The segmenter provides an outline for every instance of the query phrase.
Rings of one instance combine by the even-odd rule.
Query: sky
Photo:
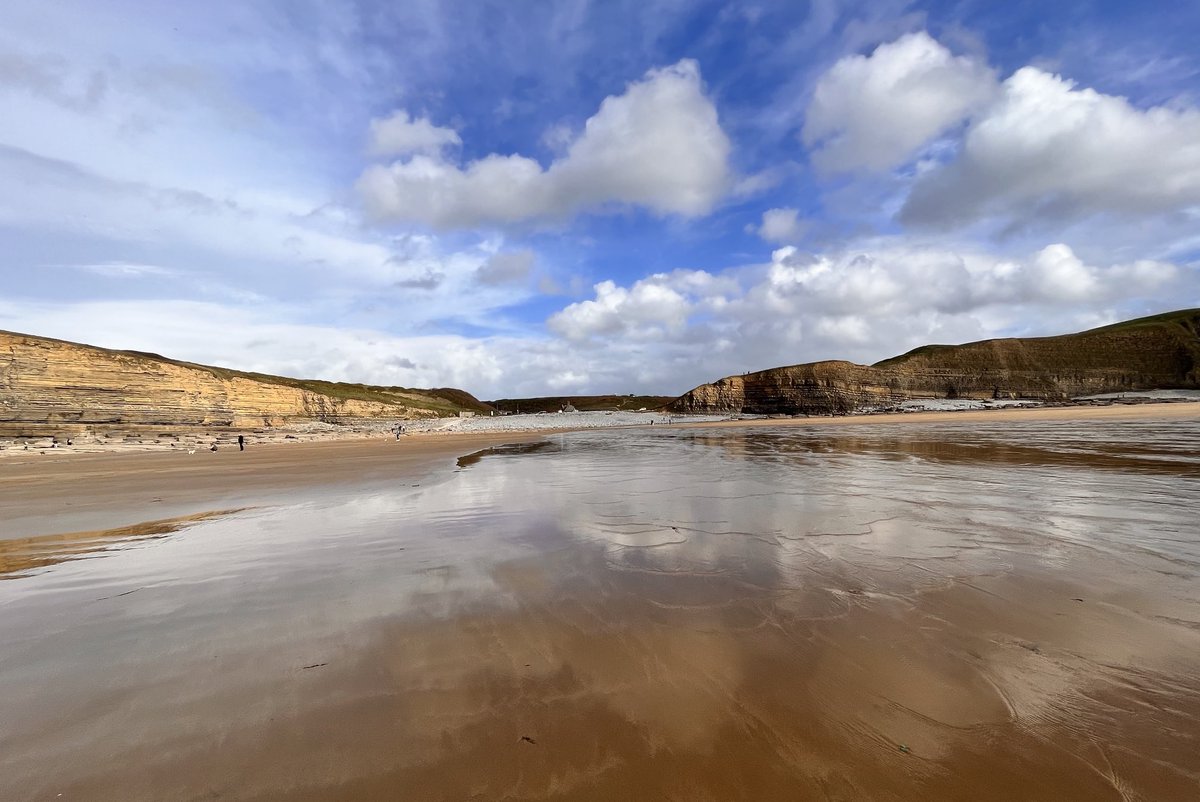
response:
[[[594,393],[677,394],[721,376],[826,358],[873,362],[927,343],[1055,334],[1200,304],[1200,3],[1107,0],[712,2],[700,0],[446,2],[353,0],[178,3],[161,0],[0,1],[0,329],[269,373],[410,387],[461,387],[484,399]]]

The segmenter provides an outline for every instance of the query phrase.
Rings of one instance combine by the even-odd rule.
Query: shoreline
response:
[[[712,426],[716,427],[778,425],[784,426],[851,425],[871,425],[905,423],[934,423],[1012,421],[1017,419],[1025,421],[1132,420],[1163,419],[1200,419],[1200,400],[1109,405],[1013,406],[991,409],[975,409],[948,411],[925,411],[873,413],[820,417],[786,418],[757,418],[706,423],[677,423],[672,425],[694,428]]]
[[[63,459],[0,460],[0,484],[7,491],[0,496],[0,541],[64,534],[99,533],[112,529],[226,509],[272,505],[299,501],[315,493],[335,494],[349,488],[441,479],[440,466],[448,476],[456,459],[473,450],[539,439],[541,433],[505,433],[414,437],[401,441],[378,439],[350,439],[281,444],[262,444],[240,453],[235,449],[192,455],[177,450],[79,454]]]
[[[1185,799],[1196,782],[1193,738],[1200,702],[1193,656],[1200,647],[1199,545],[1189,538],[1198,497],[1195,438],[1200,420],[1165,408],[1102,413],[1054,410],[976,415],[957,425],[922,415],[857,418],[849,430],[814,419],[681,431],[573,435],[562,458],[499,459],[457,474],[454,457],[526,438],[502,454],[555,445],[555,438],[508,434],[322,444],[187,456],[165,454],[42,461],[38,471],[90,471],[119,512],[165,481],[212,505],[211,515],[168,518],[162,509],[143,525],[0,542],[0,597],[6,651],[0,674],[6,732],[0,736],[0,798],[120,800],[237,796],[256,799],[685,798],[827,796],[830,765],[846,798],[989,798]],[[296,483],[282,506],[216,505],[217,487],[251,496]],[[81,480],[73,505],[101,491]]]
[[[311,493],[334,494],[349,488],[415,480],[436,481],[452,473],[438,469],[465,454],[491,446],[534,441],[547,435],[585,430],[576,426],[532,430],[412,433],[398,441],[387,435],[294,442],[252,443],[244,453],[232,448],[190,454],[178,449],[70,453],[66,450],[21,452],[29,458],[0,459],[0,484],[7,491],[0,496],[0,540],[106,530],[216,510],[294,502]],[[1118,421],[1200,419],[1200,402],[1178,402],[1105,406],[1017,407],[989,410],[893,413],[834,417],[778,418],[674,422],[669,428],[800,427],[1097,420]]]
[[[1025,403],[980,408],[871,411],[819,416],[753,415],[746,416],[610,411],[568,413],[565,419],[551,414],[402,421],[406,429],[402,440],[448,437],[483,437],[507,434],[549,434],[597,429],[634,428],[665,424],[693,427],[759,425],[844,425],[906,421],[935,422],[983,420],[1014,413],[1043,416],[1048,420],[1074,420],[1090,418],[1200,417],[1200,398],[1193,399],[1113,400],[1101,402],[1059,404]],[[0,440],[0,468],[7,463],[27,464],[40,462],[40,457],[72,459],[115,455],[186,454],[190,456],[204,455],[215,444],[221,452],[236,449],[239,435],[245,436],[249,449],[355,442],[394,441],[394,421],[381,419],[339,424],[310,423],[266,429],[207,429],[196,427],[154,435],[165,427],[137,426],[108,430],[69,446],[62,442],[50,446],[51,437],[39,438],[46,444],[17,446],[17,440]],[[599,416],[620,416],[614,421],[602,421]]]

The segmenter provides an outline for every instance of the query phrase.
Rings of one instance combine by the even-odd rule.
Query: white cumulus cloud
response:
[[[629,288],[620,287],[610,280],[603,281],[594,285],[595,299],[570,304],[550,317],[547,324],[551,330],[571,340],[580,341],[599,336],[660,336],[665,333],[681,331],[692,309],[692,302],[674,284],[668,274],[656,274],[638,281]],[[698,271],[698,275],[709,276]]]
[[[1031,304],[1054,306],[1109,303],[1132,296],[1131,285],[1140,293],[1153,293],[1178,276],[1178,269],[1172,264],[1145,260],[1107,266],[1087,265],[1064,243],[1051,244],[1023,259],[1007,259],[971,249],[896,243],[819,255],[807,255],[790,246],[775,251],[765,281],[748,294],[760,297],[762,305],[778,314],[837,316],[859,314],[868,309],[872,316],[895,317],[933,313],[960,314],[991,307]]]
[[[1183,308],[1200,300],[1200,278],[1194,270],[1152,260],[1090,265],[1065,244],[1054,244],[1016,259],[944,244],[915,245],[887,238],[820,254],[806,254],[792,247],[778,248],[767,263],[718,272],[683,270],[649,276],[624,287],[610,280],[597,283],[593,298],[569,305],[548,320],[549,336],[528,333],[471,338],[462,335],[394,333],[369,325],[321,324],[305,308],[268,300],[235,303],[163,299],[29,301],[0,298],[0,328],[124,348],[156,351],[187,360],[270,373],[407,386],[458,386],[483,398],[535,396],[561,392],[634,392],[677,393],[728,374],[834,357],[869,363],[930,342],[962,342],[990,336],[1063,333],[1164,309],[1167,298]],[[479,267],[447,265],[447,287],[459,287]]]
[[[879,46],[870,56],[854,55],[841,59],[817,81],[801,136],[805,145],[813,149],[812,160],[825,171],[886,170],[904,162],[925,143],[964,120],[973,110],[988,103],[996,91],[996,76],[986,65],[966,56],[957,56],[922,31]]]
[[[412,118],[406,110],[399,110],[385,118],[372,120],[370,124],[370,150],[372,154],[382,156],[401,156],[417,153],[439,153],[444,147],[461,145],[461,140],[458,133],[450,128],[435,126],[427,117]]]
[[[1200,203],[1200,109],[1159,107],[1141,110],[1124,99],[1077,86],[1070,80],[1027,66],[1004,81],[1002,96],[972,121],[956,159],[920,177],[901,211],[901,220],[908,223],[952,225],[969,223],[986,216],[999,216],[1020,224],[1036,220],[1071,221],[1102,213],[1138,217],[1182,210]]]
[[[526,156],[493,154],[460,166],[437,155],[420,154],[385,165],[371,165],[357,183],[367,208],[376,218],[417,222],[444,229],[508,223],[540,218],[560,218],[613,204],[640,206],[659,214],[700,215],[709,212],[734,183],[728,163],[731,145],[720,125],[716,108],[705,94],[698,64],[686,59],[672,66],[649,71],[642,80],[631,83],[623,94],[606,98],[562,156],[547,167]]]
[[[1002,334],[1059,334],[1162,309],[1162,297],[1195,298],[1200,289],[1200,277],[1173,264],[1148,260],[1090,265],[1065,244],[1057,243],[1018,257],[1006,257],[962,245],[908,243],[898,238],[885,238],[812,255],[790,246],[777,249],[766,264],[713,273],[691,269],[652,275],[624,287],[608,280],[595,285],[593,298],[569,305],[549,319],[548,328],[568,346],[587,354],[587,364],[603,375],[613,362],[635,352],[639,365],[656,365],[673,387],[689,386],[745,370],[824,359],[847,359],[870,363],[930,342],[962,342]]]
[[[797,209],[791,208],[773,208],[763,212],[761,225],[754,229],[761,238],[769,242],[782,243],[793,243],[802,238],[808,227],[807,223],[799,219]]]

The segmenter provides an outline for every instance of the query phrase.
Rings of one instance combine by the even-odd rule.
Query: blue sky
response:
[[[1115,2],[815,3],[620,2],[498,3],[277,2],[189,4],[136,2],[9,4],[0,41],[0,328],[261,371],[408,386],[460,386],[484,397],[593,392],[678,392],[730,373],[830,357],[872,362],[927,342],[1057,333],[1200,302],[1200,5]]]

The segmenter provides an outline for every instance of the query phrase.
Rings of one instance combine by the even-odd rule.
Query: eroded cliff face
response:
[[[1200,310],[1187,310],[1061,337],[991,340],[957,346],[927,346],[872,366],[833,361],[783,367],[727,378],[695,388],[678,399],[670,408],[683,413],[805,414],[814,415],[842,414],[870,407],[884,407],[914,398],[951,398],[1063,400],[1074,396],[1141,389],[1176,388],[1200,389]]]
[[[192,426],[249,428],[312,421],[336,422],[347,419],[436,416],[436,411],[406,402],[398,393],[395,403],[346,398],[234,375],[230,372],[174,363],[168,360],[0,331],[0,434],[21,435],[51,429],[61,432],[90,427]]]

